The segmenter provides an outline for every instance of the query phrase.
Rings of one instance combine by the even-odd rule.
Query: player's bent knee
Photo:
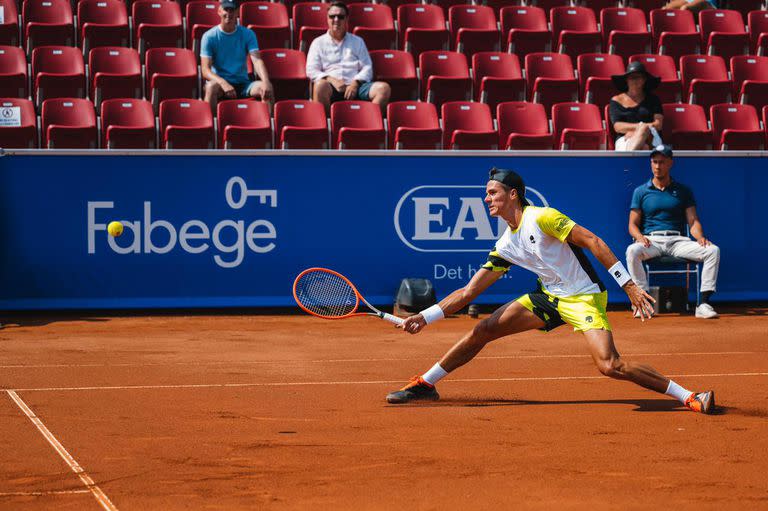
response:
[[[597,362],[597,366],[600,373],[607,377],[619,379],[623,379],[624,375],[623,371],[624,363],[619,359],[607,359]]]
[[[637,259],[641,257],[643,246],[638,243],[632,243],[627,247],[625,256],[628,260],[633,259]]]
[[[473,341],[485,344],[494,339],[494,335],[491,323],[490,318],[485,318],[477,323],[473,328],[471,337]]]

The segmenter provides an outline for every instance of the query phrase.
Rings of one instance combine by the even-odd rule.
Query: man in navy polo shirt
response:
[[[670,145],[658,145],[650,154],[653,178],[634,190],[629,217],[629,232],[635,242],[627,248],[626,253],[628,271],[638,286],[648,292],[648,279],[642,261],[664,255],[678,257],[703,263],[701,278],[701,303],[696,307],[695,314],[697,318],[711,319],[719,316],[709,303],[711,295],[715,292],[721,250],[705,236],[696,211],[696,206],[692,191],[686,186],[672,179],[670,173],[673,162],[673,151]],[[691,239],[685,233],[686,224],[696,242]]]

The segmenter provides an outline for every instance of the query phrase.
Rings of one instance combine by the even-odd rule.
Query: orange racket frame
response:
[[[348,278],[336,271],[325,268],[317,267],[313,267],[302,271],[295,279],[293,285],[293,295],[296,302],[300,308],[309,314],[324,319],[343,319],[355,316],[376,316],[382,319],[397,325],[403,324],[404,320],[396,316],[380,311],[369,303],[360,293]],[[324,316],[309,309],[303,305],[297,295],[297,285],[303,276],[313,272],[324,272],[335,276],[341,279],[350,286],[356,297],[357,301],[350,312],[339,316]],[[357,312],[361,301],[373,312]]]

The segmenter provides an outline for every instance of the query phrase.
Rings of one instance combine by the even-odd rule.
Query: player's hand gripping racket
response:
[[[293,287],[293,295],[299,307],[309,314],[326,319],[341,319],[356,316],[376,316],[397,325],[401,325],[405,321],[398,317],[380,311],[368,303],[347,278],[337,272],[323,268],[310,268],[300,273],[295,280]],[[356,312],[361,301],[372,312]]]

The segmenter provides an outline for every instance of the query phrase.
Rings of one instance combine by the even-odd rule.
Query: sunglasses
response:
[[[343,14],[329,14],[328,17],[330,19],[346,20],[347,15]]]

